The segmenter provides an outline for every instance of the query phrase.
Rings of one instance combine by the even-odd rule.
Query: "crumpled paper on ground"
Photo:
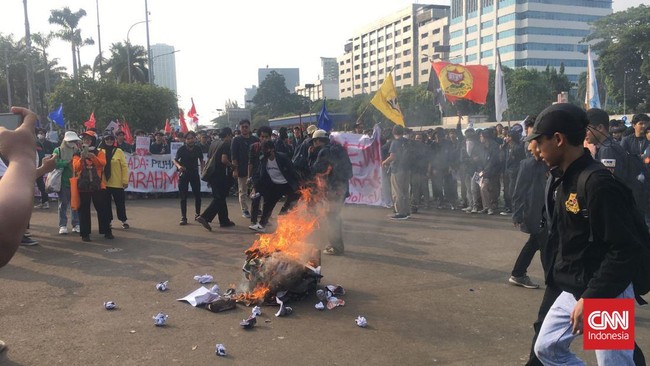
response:
[[[169,316],[161,312],[156,315],[157,316],[152,317],[154,321],[155,326],[164,326],[168,317]]]
[[[252,310],[252,314],[256,316],[256,317],[261,315],[262,313],[261,308],[259,306],[255,306]]]
[[[162,292],[166,291],[168,288],[168,281],[163,281],[165,282],[161,282],[156,285],[156,289]]]
[[[245,319],[240,322],[240,326],[245,329],[251,329],[255,326],[256,322],[256,317],[253,315],[252,315]]]
[[[287,306],[284,305],[284,301],[282,301],[280,297],[276,296],[276,302],[280,305],[280,309],[277,311],[275,315],[276,317],[285,316],[291,315],[293,313],[293,309],[291,307]]]
[[[358,316],[355,321],[358,326],[364,328],[367,326],[367,322],[366,318],[362,316]]]
[[[213,280],[213,276],[206,274],[202,275],[198,275],[194,276],[194,280],[198,281],[199,283],[204,284],[211,283]]]
[[[223,344],[216,344],[215,349],[215,353],[219,356],[225,357],[226,356],[226,352],[225,348]]]
[[[116,304],[112,301],[109,301],[104,303],[104,306],[106,310],[114,310],[116,308]]]

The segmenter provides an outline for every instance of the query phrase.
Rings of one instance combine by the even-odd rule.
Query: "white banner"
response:
[[[160,155],[150,155],[142,156],[125,153],[128,162],[129,178],[129,185],[126,191],[133,192],[151,193],[170,192],[178,192],[178,172],[172,161],[172,157],[170,154]],[[201,192],[211,192],[211,189],[207,187],[207,183],[201,180]]]
[[[346,199],[346,203],[355,204],[361,204],[377,206],[381,206],[381,187],[382,183],[381,164],[381,144],[380,140],[381,130],[379,126],[375,126],[372,137],[358,134],[333,132],[330,138],[345,147],[350,158],[353,168],[353,177],[349,182],[350,196]]]

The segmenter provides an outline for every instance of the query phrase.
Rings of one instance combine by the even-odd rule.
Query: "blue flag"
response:
[[[48,118],[53,121],[59,126],[62,128],[66,127],[65,126],[64,118],[63,113],[63,106],[61,103],[59,108],[49,113]]]
[[[323,106],[321,110],[318,114],[317,121],[318,121],[317,126],[318,128],[326,131],[329,132],[331,131],[333,122],[331,117],[328,112],[326,106],[326,99],[324,99],[323,104]]]

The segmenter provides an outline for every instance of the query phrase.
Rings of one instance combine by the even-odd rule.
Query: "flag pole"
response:
[[[368,108],[371,104],[370,102],[369,102],[364,109],[357,119],[355,123],[359,123],[360,120],[363,115],[364,115]]]

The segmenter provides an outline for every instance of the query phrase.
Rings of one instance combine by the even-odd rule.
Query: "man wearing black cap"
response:
[[[120,130],[115,133],[116,141],[116,147],[120,148],[124,153],[129,153],[129,154],[133,153],[133,145],[129,144],[125,141],[125,132]]]
[[[156,132],[154,136],[154,141],[150,146],[150,153],[154,155],[160,155],[169,154],[170,152],[169,146],[164,140],[164,136],[162,132]]]
[[[552,168],[546,192],[546,213],[549,231],[549,238],[546,250],[552,254],[545,276],[548,286],[556,286],[562,291],[547,314],[541,327],[534,349],[539,360],[545,365],[584,364],[570,350],[571,341],[582,332],[584,298],[635,298],[631,281],[636,280],[642,251],[648,236],[647,229],[641,216],[632,208],[635,204],[630,191],[620,182],[612,177],[612,173],[601,164],[594,161],[589,152],[583,148],[588,122],[586,112],[573,104],[559,103],[545,109],[537,118],[532,132],[526,140],[536,140],[542,159]],[[598,364],[617,365],[633,365],[633,350],[596,350]],[[580,182],[584,182],[585,197],[578,197]]]

